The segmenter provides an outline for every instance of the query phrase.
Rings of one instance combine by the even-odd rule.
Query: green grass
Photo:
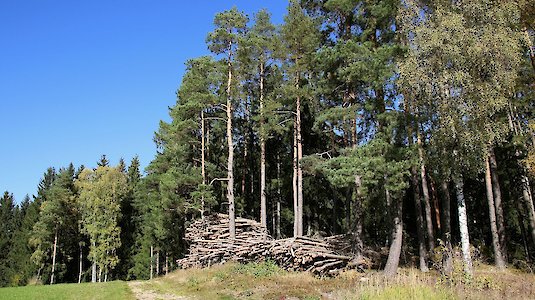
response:
[[[0,288],[0,299],[37,299],[44,300],[51,299],[58,300],[69,299],[90,300],[103,299],[126,300],[132,300],[134,297],[125,281],[111,281],[113,282],[101,283],[62,284],[48,285],[43,285],[19,287]]]

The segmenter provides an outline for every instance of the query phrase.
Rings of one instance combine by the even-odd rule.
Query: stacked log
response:
[[[270,260],[276,263],[285,270],[300,271],[307,271],[322,276],[326,275],[330,276],[338,274],[342,270],[361,267],[365,261],[358,262],[350,254],[350,241],[344,236],[339,236],[322,239],[303,237],[290,238],[278,240],[273,240],[262,226],[257,221],[241,218],[236,218],[236,236],[234,240],[229,239],[228,220],[227,214],[216,214],[194,222],[186,230],[185,240],[189,245],[189,254],[184,258],[177,261],[182,268],[205,267],[229,261],[235,261],[244,263]]]

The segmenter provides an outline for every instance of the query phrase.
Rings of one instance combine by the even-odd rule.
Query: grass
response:
[[[51,299],[58,300],[69,299],[90,300],[105,299],[130,300],[135,299],[126,282],[122,281],[111,281],[113,282],[101,283],[62,284],[48,285],[42,285],[19,287],[0,288],[0,299],[37,299],[44,300]]]
[[[270,262],[244,265],[230,263],[206,269],[179,270],[160,278],[140,283],[140,288],[160,294],[180,296],[190,299],[336,299],[463,299],[480,299],[484,300],[499,299],[535,299],[535,276],[511,270],[499,271],[489,266],[479,266],[473,279],[469,282],[445,281],[435,272],[423,273],[415,269],[401,268],[397,277],[387,279],[379,272],[371,271],[365,274],[352,271],[346,272],[335,278],[317,278],[307,273],[283,271]]]
[[[127,283],[122,281],[115,281],[106,283],[62,284],[42,286],[32,286],[0,289],[0,299],[112,299],[127,300],[134,299],[134,290],[138,297],[152,299],[224,299],[302,299],[306,300],[339,299],[427,299],[433,300],[452,299],[477,299],[485,300],[500,299],[535,299],[535,275],[511,269],[500,271],[491,266],[485,265],[477,266],[474,278],[467,280],[456,275],[447,281],[435,272],[424,273],[412,268],[401,268],[395,278],[385,278],[380,272],[370,271],[364,274],[353,271],[348,271],[335,278],[318,278],[304,272],[286,272],[270,262],[243,264],[229,263],[205,269],[179,270],[153,280]]]

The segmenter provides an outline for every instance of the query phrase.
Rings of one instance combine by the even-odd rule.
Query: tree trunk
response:
[[[153,265],[154,249],[152,244],[150,247],[150,279],[153,279]]]
[[[435,213],[435,222],[437,226],[437,228],[440,232],[442,230],[441,219],[440,209],[439,204],[438,196],[436,188],[436,185],[432,177],[430,177],[430,184],[433,206]]]
[[[81,282],[83,271],[83,249],[82,244],[79,244],[79,270],[78,283],[82,283]]]
[[[301,162],[303,156],[301,126],[301,105],[300,96],[298,96],[296,103],[296,111],[297,115],[296,119],[297,125],[297,151],[298,155],[297,160],[297,172],[298,204],[298,236],[303,236],[303,208],[304,204],[303,193],[303,175]]]
[[[505,262],[501,253],[502,249],[500,242],[496,221],[495,205],[493,191],[489,158],[488,156],[485,161],[485,179],[487,199],[489,210],[489,218],[491,230],[492,240],[495,257],[495,264],[497,268],[501,269],[505,269]]]
[[[294,123],[293,146],[293,175],[292,179],[293,195],[294,217],[294,237],[297,237],[298,233],[298,193],[297,189],[298,173],[297,169],[298,169],[297,139],[296,121]]]
[[[261,160],[260,169],[260,206],[260,214],[261,226],[267,229],[267,220],[266,197],[266,147],[265,140],[264,101],[264,65],[262,62],[260,65],[260,147],[261,153],[260,162]]]
[[[165,275],[168,275],[169,269],[169,260],[168,253],[166,253],[165,260]]]
[[[429,270],[427,263],[427,257],[426,244],[424,232],[424,222],[423,218],[420,193],[418,176],[416,167],[411,167],[411,179],[413,188],[415,208],[416,212],[417,232],[418,241],[419,257],[420,270],[423,272],[428,272]]]
[[[500,243],[503,257],[505,262],[507,262],[507,244],[506,235],[505,220],[503,210],[501,189],[498,175],[497,170],[498,168],[494,150],[491,146],[490,151],[490,157],[489,155],[490,163],[491,176],[492,182],[496,217],[498,233]]]
[[[159,268],[160,264],[159,259],[159,250],[157,250],[156,253],[156,276],[159,276],[159,270],[160,272]]]
[[[435,240],[434,236],[432,216],[431,212],[430,197],[427,181],[427,176],[426,172],[424,152],[422,140],[418,124],[416,124],[418,151],[420,163],[420,173],[424,204],[427,230],[428,242],[429,251],[434,251],[435,245]]]
[[[441,184],[441,188],[443,195],[442,202],[443,218],[442,222],[443,226],[443,237],[445,250],[443,254],[442,265],[442,271],[444,275],[450,276],[453,271],[452,255],[451,232],[451,201],[449,188],[447,180],[442,180]]]
[[[470,251],[470,245],[468,228],[468,224],[465,200],[463,191],[464,187],[462,175],[458,174],[454,176],[454,180],[455,188],[457,199],[458,213],[460,232],[462,252],[463,257],[464,271],[468,276],[472,276],[473,272],[472,265],[472,261]]]
[[[102,269],[103,268],[99,267],[98,277],[98,281],[99,283],[102,282]]]
[[[523,174],[521,175],[522,195],[523,199],[525,203],[527,209],[527,213],[531,229],[531,231],[532,241],[535,242],[535,211],[534,206],[531,195],[529,181],[527,177]]]
[[[231,95],[232,73],[231,55],[229,53],[228,62],[228,77],[226,93],[227,93],[227,102],[226,106],[227,122],[227,126],[226,130],[228,151],[227,172],[227,196],[229,207],[229,233],[230,239],[235,239],[236,232],[235,225],[235,213],[234,190],[234,182],[233,163],[234,155],[232,125],[232,106]],[[229,43],[229,51],[231,48],[233,44]]]
[[[51,277],[50,284],[53,284],[54,282],[55,271],[56,257],[57,252],[58,234],[58,228],[56,224],[55,232],[53,250],[53,255],[52,264]]]
[[[281,189],[281,174],[280,167],[280,154],[277,154],[277,197],[276,218],[276,238],[279,239],[281,238],[281,208],[281,196],[282,198]]]
[[[355,178],[355,205],[354,203],[355,211],[355,226],[354,243],[357,257],[363,253],[364,247],[362,238],[363,230],[363,224],[362,203],[363,199],[362,192],[362,183],[361,176],[357,175]]]
[[[387,277],[391,277],[396,275],[399,263],[402,248],[403,230],[402,209],[403,207],[401,199],[395,199],[394,204],[394,214],[393,223],[392,240],[389,251],[387,262],[385,266],[384,273]],[[388,190],[386,190],[387,198],[391,198]]]
[[[97,269],[96,260],[93,256],[92,271],[92,281],[94,284],[97,280]],[[96,246],[94,240],[92,243],[92,247],[95,248]]]
[[[201,162],[202,184],[206,186],[206,182],[205,161],[205,127],[204,110],[201,110]],[[201,219],[204,220],[205,203],[204,192],[203,190],[203,193],[201,197]]]

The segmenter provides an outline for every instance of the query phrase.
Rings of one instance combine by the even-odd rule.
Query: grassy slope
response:
[[[414,269],[402,269],[397,277],[387,280],[379,272],[370,272],[364,275],[354,272],[347,272],[336,278],[319,279],[305,273],[285,272],[269,264],[251,264],[245,265],[228,264],[200,270],[180,270],[154,280],[140,283],[141,289],[160,294],[183,296],[187,298],[202,299],[394,299],[479,299],[487,300],[494,299],[535,299],[535,276],[514,271],[497,272],[492,267],[484,266],[479,267],[476,278],[469,283],[451,282],[441,281],[436,273],[424,274]]]
[[[21,287],[0,288],[0,299],[38,299],[43,300],[52,299],[56,299],[60,300],[65,299],[78,299],[82,300],[105,299],[130,300],[134,299],[133,295],[125,281],[112,281],[114,282],[100,283],[64,284],[31,286]]]

